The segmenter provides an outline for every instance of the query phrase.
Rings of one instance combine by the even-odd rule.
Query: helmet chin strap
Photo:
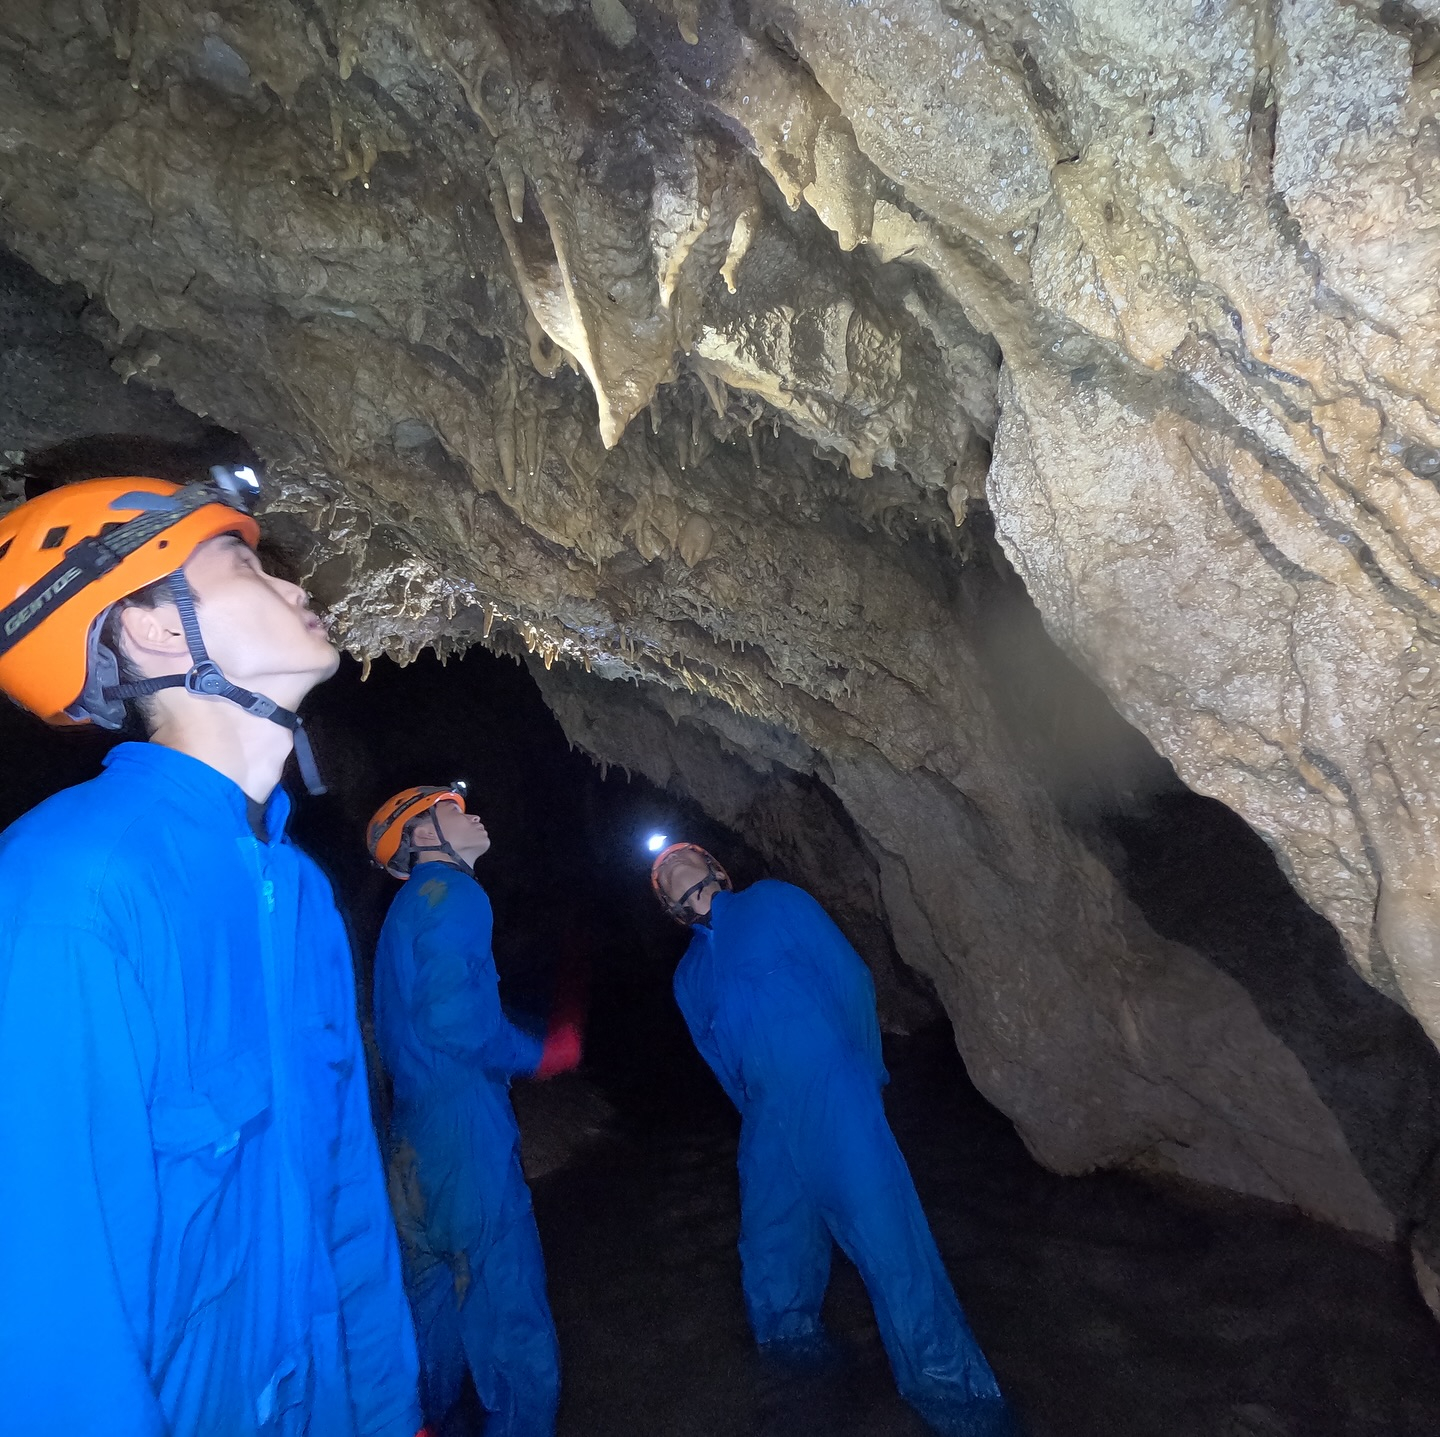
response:
[[[325,794],[327,789],[321,778],[300,716],[264,696],[231,683],[209,655],[202,637],[195,609],[193,593],[181,570],[169,575],[167,586],[178,611],[192,664],[185,675],[169,675],[104,688],[103,695],[106,700],[123,700],[145,697],[167,688],[182,688],[196,695],[220,698],[235,704],[254,716],[267,719],[289,730],[293,736],[295,753],[306,790],[313,795]]]
[[[406,871],[412,875],[416,866],[416,855],[430,853],[443,854],[448,862],[470,876],[474,877],[474,863],[464,859],[444,836],[436,809],[430,808],[408,823],[403,833],[401,846],[396,858],[408,864]],[[412,836],[414,825],[426,820],[434,830],[437,842],[433,844],[416,844]]]
[[[433,845],[419,845],[412,842],[408,845],[408,853],[410,857],[410,872],[413,873],[415,866],[415,855],[426,853],[443,853],[452,864],[471,876],[474,877],[474,864],[464,860],[440,832],[438,822],[434,822],[432,817],[432,825],[436,831],[438,843]]]
[[[691,921],[698,921],[703,916],[687,907],[690,898],[697,897],[709,884],[716,883],[717,891],[721,891],[717,880],[711,875],[707,874],[705,878],[694,884],[680,895],[674,901],[676,907],[693,915]]]
[[[700,914],[688,906],[690,900],[702,893],[704,889],[713,884],[716,893],[728,891],[728,881],[721,876],[721,872],[707,854],[707,874],[675,899],[665,899],[666,910],[673,919],[685,926],[709,925],[709,914]]]

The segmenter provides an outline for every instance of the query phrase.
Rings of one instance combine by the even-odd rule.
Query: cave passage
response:
[[[927,1429],[895,1393],[867,1297],[855,1270],[838,1257],[824,1315],[840,1354],[830,1365],[804,1373],[777,1369],[758,1356],[747,1333],[739,1284],[735,1114],[691,1046],[668,987],[685,940],[648,894],[643,838],[656,829],[712,846],[743,885],[766,872],[746,837],[709,822],[696,801],[591,762],[570,747],[522,663],[479,650],[444,667],[430,656],[403,670],[382,660],[364,683],[352,661],[313,700],[310,720],[333,793],[301,802],[296,834],[329,872],[355,938],[364,1013],[373,942],[394,884],[367,864],[359,835],[373,804],[404,784],[466,778],[495,841],[478,869],[497,910],[496,953],[508,1005],[541,1022],[558,962],[581,960],[589,973],[590,1014],[585,1063],[577,1075],[514,1087],[562,1352],[564,1383],[559,1430],[568,1437],[650,1434],[703,1437],[920,1437]],[[1401,1258],[1278,1207],[1109,1174],[1061,1179],[1031,1160],[1010,1124],[972,1088],[945,1023],[887,1037],[888,1109],[962,1302],[983,1348],[1033,1437],[1328,1437],[1417,1437],[1440,1430],[1440,1341]],[[1154,919],[1217,951],[1237,944],[1293,946],[1297,907],[1264,853],[1245,848],[1221,808],[1179,792],[1111,836],[1131,853],[1131,885]],[[93,734],[55,734],[10,709],[0,713],[0,823],[95,769],[107,741]],[[481,1409],[468,1389],[450,1424],[453,1434],[481,1431]],[[381,1124],[388,1109],[387,1082],[377,1069],[372,1087]]]

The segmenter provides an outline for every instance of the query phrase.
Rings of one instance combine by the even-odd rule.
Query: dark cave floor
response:
[[[1404,1261],[1270,1205],[1180,1192],[1114,1174],[1063,1180],[1036,1166],[1009,1125],[974,1093],[945,1030],[890,1043],[890,1115],[973,1327],[1032,1437],[1432,1437],[1440,1431],[1440,1331],[1417,1296]],[[843,1356],[832,1370],[800,1375],[774,1370],[756,1354],[745,1327],[738,1280],[735,1121],[721,1102],[667,1093],[662,1072],[650,1102],[617,1101],[610,1129],[534,1185],[564,1366],[560,1437],[921,1437],[928,1430],[895,1395],[863,1286],[839,1254],[824,1315]],[[519,1095],[522,1124],[533,1132],[552,1103]]]

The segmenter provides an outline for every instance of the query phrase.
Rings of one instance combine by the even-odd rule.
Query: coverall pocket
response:
[[[161,1213],[156,1314],[164,1330],[178,1335],[195,1312],[217,1298],[241,1272],[247,1256],[254,1195],[246,1195],[242,1158],[247,1148],[269,1124],[271,1095],[268,1072],[257,1054],[232,1055],[208,1068],[193,1085],[160,1092],[152,1103],[150,1117]]]

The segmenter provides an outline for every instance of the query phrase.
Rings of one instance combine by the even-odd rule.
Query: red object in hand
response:
[[[554,1023],[547,1034],[542,1050],[541,1060],[533,1076],[541,1080],[571,1071],[579,1066],[582,1056],[582,1040],[579,1025],[569,1020]]]
[[[586,1009],[586,990],[584,954],[575,936],[567,935],[566,951],[560,970],[554,1007],[543,1046],[541,1060],[533,1075],[541,1080],[574,1070],[581,1063]]]

